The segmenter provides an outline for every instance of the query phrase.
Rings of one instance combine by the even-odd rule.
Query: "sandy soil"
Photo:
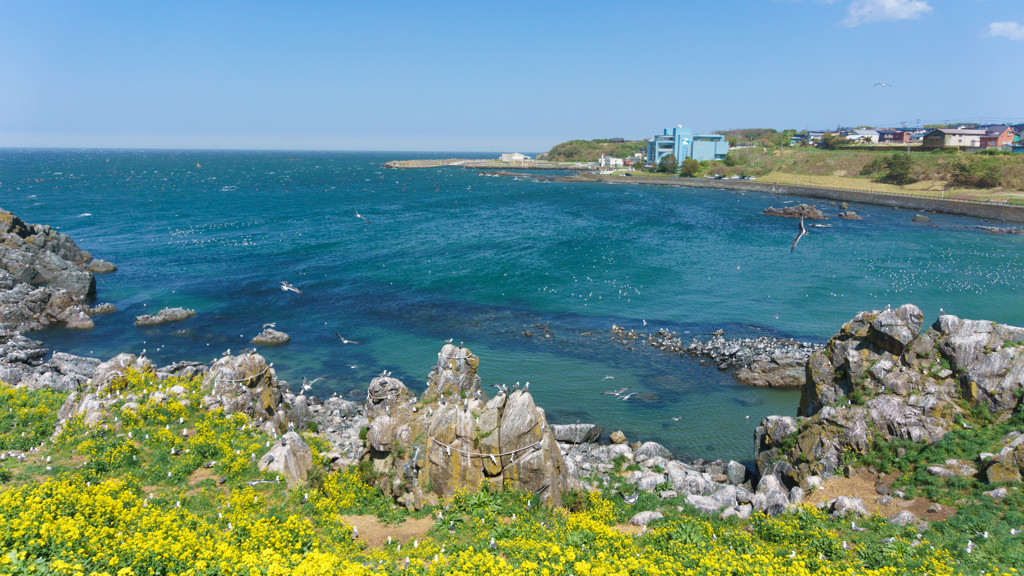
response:
[[[863,472],[851,478],[837,477],[826,480],[820,489],[804,498],[806,503],[813,505],[841,496],[851,496],[860,498],[869,513],[876,513],[886,518],[890,518],[904,510],[909,510],[918,518],[932,522],[945,519],[956,513],[955,509],[943,506],[940,512],[929,514],[926,510],[934,503],[924,498],[919,497],[911,501],[904,501],[896,499],[885,505],[878,504],[878,499],[882,496],[875,491],[878,482],[890,486],[897,476]]]
[[[408,519],[401,524],[389,525],[381,523],[374,515],[347,515],[341,517],[343,521],[355,527],[358,533],[357,541],[365,542],[368,548],[378,547],[385,543],[390,535],[394,541],[403,542],[411,542],[415,539],[423,539],[434,524],[434,519],[430,517],[419,519]]]

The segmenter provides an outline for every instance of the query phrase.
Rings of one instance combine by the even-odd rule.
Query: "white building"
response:
[[[531,159],[530,157],[519,153],[506,153],[501,155],[500,161],[505,162],[513,162],[529,160]]]
[[[870,129],[856,129],[850,131],[846,138],[852,141],[879,143],[879,134],[876,130]]]
[[[618,168],[624,166],[624,160],[620,158],[614,157],[605,156],[603,155],[599,158],[598,165],[601,168]]]
[[[981,138],[987,134],[986,130],[968,129],[936,129],[926,134],[924,138],[924,145],[941,147],[946,146],[980,147],[981,143]]]

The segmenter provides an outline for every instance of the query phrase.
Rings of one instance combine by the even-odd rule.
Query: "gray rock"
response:
[[[686,496],[685,501],[686,504],[692,506],[702,513],[709,514],[715,514],[723,507],[721,503],[714,498],[690,494]]]
[[[88,266],[89,271],[96,273],[109,273],[117,270],[117,267],[113,264],[100,259],[93,259]]]
[[[741,485],[746,480],[747,472],[747,468],[738,462],[730,460],[726,468],[726,473],[729,483],[736,485]]]
[[[672,455],[670,451],[662,445],[656,442],[644,442],[634,453],[634,457],[637,462],[641,462],[649,458],[659,457],[667,459],[672,459]]]
[[[1005,487],[1001,487],[996,489],[988,491],[983,492],[983,495],[988,496],[996,500],[1001,500],[1008,495],[1008,491]]]
[[[630,520],[630,524],[637,526],[645,526],[654,520],[661,519],[664,517],[660,512],[654,511],[646,511],[635,514]]]
[[[258,468],[262,471],[277,472],[282,474],[287,480],[289,487],[294,487],[305,482],[309,471],[312,466],[312,451],[299,435],[293,431],[289,431],[281,437],[261,459],[258,463]]]
[[[556,441],[573,444],[585,444],[597,442],[604,430],[600,425],[582,424],[556,425],[550,425]]]
[[[829,502],[831,513],[833,517],[847,516],[852,514],[858,517],[867,516],[868,514],[861,499],[854,497],[840,496]]]
[[[889,519],[889,522],[901,526],[906,526],[914,524],[918,521],[917,517],[910,511],[904,510]]]
[[[181,321],[195,315],[196,311],[180,308],[166,308],[154,315],[145,315],[137,316],[135,322],[135,326],[149,326],[161,324],[169,322]]]
[[[263,330],[260,334],[253,338],[251,342],[262,345],[276,345],[285,343],[290,341],[290,336],[283,332],[275,330],[271,328],[268,328]]]

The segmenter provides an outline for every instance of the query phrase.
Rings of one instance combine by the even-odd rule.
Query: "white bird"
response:
[[[497,548],[496,542],[494,538],[495,537],[491,537],[489,547],[493,550]]]
[[[324,379],[327,377],[319,377],[310,381],[308,381],[303,375],[302,380],[301,390],[304,392],[309,391],[311,388],[313,383],[322,379]]]
[[[624,401],[628,400],[631,396],[636,394],[636,392],[632,392],[622,397],[621,399]]]
[[[794,251],[798,243],[803,236],[807,234],[807,230],[804,223],[804,217],[805,216],[801,215],[799,223],[799,231],[796,237],[795,237],[791,246],[791,253]]]
[[[281,287],[282,291],[292,291],[296,293],[300,294],[303,292],[291,284],[285,281],[281,281]]]
[[[269,327],[269,328],[273,328],[276,327],[276,322],[270,322],[272,323],[267,323],[262,325],[262,328],[265,329]]]
[[[339,334],[340,333],[335,332],[336,336],[339,338],[341,343],[344,344],[352,344],[361,345],[361,343],[356,341],[352,341],[348,340]]]
[[[603,381],[609,379],[615,379],[615,377],[613,376],[607,375],[601,380]]]
[[[890,84],[884,83],[877,83],[873,85],[875,86],[888,87],[894,87]]]
[[[355,214],[355,217],[359,218],[363,220],[368,224],[372,224],[369,220],[364,217],[355,209],[353,209]]]

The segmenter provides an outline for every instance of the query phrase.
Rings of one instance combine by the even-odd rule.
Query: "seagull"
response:
[[[497,547],[494,537],[491,537],[490,544],[489,542],[489,547],[493,550],[495,550]]]
[[[281,287],[282,291],[292,291],[301,295],[301,291],[291,284],[285,281],[281,281]]]
[[[319,380],[327,378],[325,377],[320,377],[313,380],[307,382],[306,378],[303,375],[302,380],[302,384],[301,388],[303,392],[309,391],[314,383]]]
[[[615,379],[615,377],[613,376],[607,375],[601,380],[603,381],[609,379]]]
[[[347,364],[346,366],[352,369],[356,369],[357,367],[357,365],[355,365]]]
[[[368,224],[372,224],[369,220],[364,217],[355,209],[353,209],[355,214],[355,217],[359,218],[363,220]]]
[[[672,420],[677,422],[683,418],[682,416],[678,417],[673,417],[671,418]]]
[[[884,83],[877,83],[873,85],[875,86],[888,87],[894,87],[890,84]]]
[[[622,397],[621,399],[624,401],[628,400],[631,396],[636,394],[636,392],[632,392]]]
[[[618,396],[624,392],[630,389],[630,387],[626,387],[616,390],[612,390],[603,392],[602,395],[611,394]]]
[[[624,503],[631,505],[635,503],[638,500],[639,492],[638,486],[634,491],[634,492],[631,496],[627,496],[619,492],[623,497]]]
[[[807,234],[807,230],[804,224],[804,217],[802,214],[799,223],[799,232],[793,241],[791,248],[791,253],[794,251],[798,243],[803,236]]]
[[[866,530],[865,528],[859,527],[856,526],[855,522],[851,522],[851,528],[853,531],[862,532]]]
[[[263,330],[264,329],[268,328],[272,328],[276,327],[276,322],[270,322],[272,323],[267,323],[262,325]]]
[[[342,344],[353,344],[360,345],[361,343],[356,341],[352,341],[348,340],[339,334],[340,333],[335,332],[336,335],[340,340]]]

